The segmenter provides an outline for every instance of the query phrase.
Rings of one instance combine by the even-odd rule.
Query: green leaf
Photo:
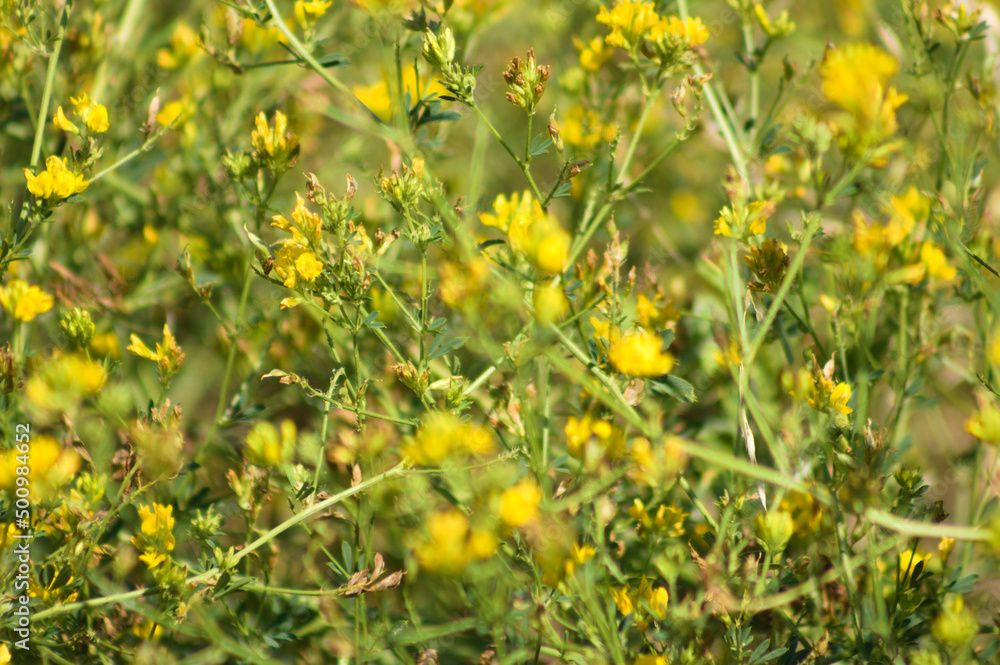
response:
[[[685,403],[693,403],[697,401],[697,397],[693,386],[689,383],[677,377],[668,375],[662,378],[652,381],[650,385],[653,391],[662,394],[667,395]]]
[[[428,359],[434,359],[445,355],[459,348],[464,345],[468,338],[466,337],[454,337],[447,340],[442,336],[437,336],[428,351]]]

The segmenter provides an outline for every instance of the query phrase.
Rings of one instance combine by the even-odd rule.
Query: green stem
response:
[[[531,174],[527,163],[520,159],[509,145],[498,132],[489,119],[476,104],[472,104],[471,107],[478,117],[486,126],[523,173],[537,201],[542,202],[544,198],[540,191]]]

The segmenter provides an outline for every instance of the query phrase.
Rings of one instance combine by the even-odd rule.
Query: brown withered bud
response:
[[[572,164],[569,170],[569,177],[572,178],[580,174],[585,168],[589,167],[592,163],[588,160],[582,160]]]

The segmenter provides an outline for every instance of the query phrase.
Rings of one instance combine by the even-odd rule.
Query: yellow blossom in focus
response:
[[[176,542],[173,533],[175,520],[172,514],[174,506],[155,503],[151,506],[141,506],[138,511],[141,522],[141,536],[133,536],[132,543],[138,547],[147,550],[151,549],[162,552],[168,552],[173,551]]]
[[[30,285],[25,281],[20,279],[15,279],[0,288],[0,304],[6,312],[18,320],[27,322],[32,320],[38,315],[51,310],[53,303],[53,297],[41,290],[38,286]]]
[[[298,150],[298,137],[287,129],[287,117],[280,111],[276,111],[273,120],[273,129],[269,124],[264,113],[260,112],[255,120],[255,128],[251,134],[251,142],[259,159],[269,159],[277,166],[285,165]]]
[[[612,31],[605,38],[607,44],[630,51],[634,49],[643,38],[647,36],[660,21],[660,16],[656,13],[654,2],[636,2],[632,0],[626,0],[616,4],[610,12],[607,7],[602,6],[597,17],[598,22],[608,27]]]
[[[652,334],[644,330],[639,330],[625,334],[617,343],[613,343],[608,353],[608,357],[613,367],[620,373],[638,377],[645,377],[649,378],[661,376],[670,372],[675,362],[672,354],[662,351],[663,340],[657,335]]]
[[[571,238],[552,216],[547,214],[542,208],[540,202],[534,199],[529,191],[522,194],[514,193],[509,200],[502,194],[497,197],[493,204],[493,214],[484,212],[478,214],[483,225],[499,229],[508,237],[511,248],[524,254],[542,271],[551,274],[560,273],[565,267],[571,242]]]
[[[67,159],[54,156],[49,156],[46,160],[46,169],[36,175],[26,168],[23,171],[29,191],[38,199],[64,199],[83,191],[88,187],[89,182],[85,180],[83,175],[69,170]]]
[[[64,113],[62,106],[58,106],[52,122],[57,128],[72,134],[79,134],[80,130],[75,124],[68,120]]]
[[[499,514],[502,521],[511,527],[521,527],[537,520],[539,516],[539,505],[542,499],[542,493],[537,484],[532,479],[524,479],[502,493]]]

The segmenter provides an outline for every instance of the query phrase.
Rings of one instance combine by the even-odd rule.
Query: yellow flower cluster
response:
[[[766,222],[774,211],[775,207],[774,203],[769,201],[755,201],[745,205],[734,204],[724,208],[714,223],[714,234],[726,237],[733,237],[734,231],[738,237],[763,235],[766,231]]]
[[[255,119],[255,128],[250,135],[256,158],[275,171],[283,171],[290,167],[298,153],[299,143],[297,135],[289,131],[287,125],[287,117],[280,111],[276,111],[274,116],[273,129],[268,123],[265,115],[262,111]]]
[[[1000,412],[991,399],[987,398],[980,408],[965,421],[964,428],[969,434],[985,442],[997,445],[1000,441]]]
[[[321,217],[307,208],[304,199],[296,192],[296,204],[292,214],[291,222],[281,215],[275,215],[272,219],[272,226],[289,233],[291,237],[281,242],[281,248],[276,252],[275,271],[287,288],[294,288],[300,285],[300,281],[310,284],[322,273],[324,266],[313,251],[320,241],[323,227]]]
[[[895,87],[886,87],[890,78],[896,73],[898,66],[894,58],[878,47],[868,43],[859,43],[828,50],[820,69],[823,95],[849,113],[846,119],[837,123],[842,145],[858,154],[889,139],[897,132],[896,111],[908,100],[907,96],[898,92]],[[881,159],[875,165],[881,165]]]
[[[165,322],[163,330],[163,337],[161,342],[156,343],[156,352],[151,351],[140,338],[134,333],[130,335],[131,344],[126,348],[131,352],[140,357],[153,361],[157,366],[161,382],[166,384],[179,370],[185,356],[169,328]]]
[[[22,321],[31,321],[38,315],[49,311],[53,305],[53,297],[41,290],[38,286],[30,285],[25,280],[15,279],[0,288],[0,304],[6,312],[16,319]]]
[[[581,68],[588,72],[595,73],[601,70],[605,64],[609,61],[613,54],[612,49],[606,48],[606,42],[599,37],[595,37],[588,42],[584,42],[574,35],[573,42],[579,53],[579,60]]]
[[[428,519],[426,525],[427,537],[420,540],[412,548],[422,569],[449,575],[460,574],[471,562],[489,559],[494,553],[498,545],[497,537],[488,531],[471,528],[468,518],[457,509],[453,508],[448,510],[436,512]]]
[[[675,362],[673,355],[668,352],[662,350],[663,342],[659,335],[651,333],[644,329],[640,329],[625,334],[619,340],[612,342],[608,354],[609,361],[616,371],[628,375],[637,377],[652,378],[667,374],[673,369]]]
[[[85,128],[92,134],[104,133],[110,128],[106,107],[91,100],[87,94],[83,93],[78,97],[71,97],[71,102],[74,106],[74,113],[82,122]],[[63,108],[59,105],[52,121],[56,127],[62,130],[76,135],[80,135],[80,129],[66,117]]]
[[[81,173],[76,173],[70,170],[66,159],[55,156],[49,156],[46,160],[46,169],[36,175],[26,168],[23,171],[29,191],[38,199],[55,200],[65,199],[85,190],[89,184]]]
[[[74,354],[58,354],[47,360],[38,371],[29,378],[25,387],[25,396],[36,407],[57,413],[61,413],[72,410],[81,398],[95,394],[104,386],[106,375],[103,365]]]
[[[598,22],[608,27],[611,32],[606,38],[606,43],[633,53],[643,39],[648,38],[655,44],[657,51],[674,51],[678,48],[693,48],[707,41],[709,34],[707,29],[699,18],[691,17],[683,19],[674,16],[662,17],[656,12],[654,3],[628,0],[617,4],[609,11],[607,7],[601,6],[597,19]]]
[[[461,421],[457,416],[447,412],[434,412],[428,414],[414,436],[408,438],[401,449],[401,453],[419,465],[428,465],[437,464],[454,455],[472,453],[481,455],[491,453],[495,447],[491,431],[477,425]]]
[[[37,500],[55,497],[60,490],[76,476],[81,464],[80,457],[72,448],[65,448],[55,439],[45,434],[32,439],[28,461],[28,480],[32,499]],[[13,493],[16,488],[16,469],[20,464],[16,447],[0,453],[0,489]]]
[[[661,586],[654,587],[643,575],[638,590],[632,591],[629,585],[611,591],[615,603],[620,613],[624,616],[636,614],[636,626],[641,631],[646,630],[652,620],[660,621],[664,618],[669,599],[669,594],[666,588]]]
[[[640,499],[636,498],[628,510],[629,515],[638,521],[638,533],[640,537],[644,537],[648,534],[662,535],[668,537],[678,537],[682,535],[684,520],[689,514],[684,512],[675,506],[660,505],[654,518],[650,516],[644,504]]]
[[[164,563],[175,546],[175,539],[173,532],[175,521],[172,515],[173,506],[154,503],[152,507],[146,506],[139,507],[139,515],[141,519],[141,535],[137,535],[132,538],[133,545],[144,552],[139,558],[152,570]]]
[[[536,521],[539,516],[539,505],[542,500],[542,493],[536,482],[530,479],[524,479],[502,493],[499,514],[502,521],[512,527],[521,527]]]
[[[807,402],[817,410],[824,410],[828,407],[841,414],[849,414],[854,411],[847,404],[851,396],[851,388],[847,383],[841,382],[834,386],[833,381],[825,376],[814,376],[812,390]]]
[[[333,5],[332,0],[296,0],[293,11],[296,19],[303,30],[310,30],[317,20],[326,14],[327,10]]]
[[[625,455],[625,443],[624,432],[609,421],[598,419],[588,412],[581,417],[570,416],[567,421],[564,430],[567,442],[567,449],[572,456],[583,461],[591,460],[599,455],[612,461],[620,459]],[[589,444],[595,442],[594,448],[600,453],[594,455]]]
[[[544,272],[551,274],[562,273],[567,261],[571,242],[571,237],[552,216],[547,214],[541,207],[541,203],[533,198],[530,192],[525,191],[522,195],[513,194],[509,200],[502,194],[497,197],[493,204],[493,213],[479,213],[480,221],[487,226],[497,228],[507,235],[512,248],[528,257],[531,262]]]
[[[919,244],[906,242],[913,236],[914,228],[928,219],[930,212],[930,200],[911,186],[905,195],[893,195],[888,210],[890,220],[885,224],[869,224],[860,212],[855,212],[853,245],[858,254],[869,261],[877,273],[885,272],[894,258],[905,265],[889,273],[889,280],[896,283],[901,282],[915,284],[928,277],[948,281],[957,276],[957,271],[949,262],[943,249],[930,240],[925,240]]]
[[[601,143],[608,143],[613,140],[617,132],[616,127],[609,123],[605,123],[595,110],[585,108],[579,104],[571,106],[559,123],[560,136],[565,144],[585,151],[591,150]]]
[[[280,424],[280,429],[267,421],[258,421],[251,429],[247,436],[246,442],[245,455],[251,463],[266,467],[277,467],[290,459],[294,451],[297,435],[297,430],[293,421],[286,419]]]

